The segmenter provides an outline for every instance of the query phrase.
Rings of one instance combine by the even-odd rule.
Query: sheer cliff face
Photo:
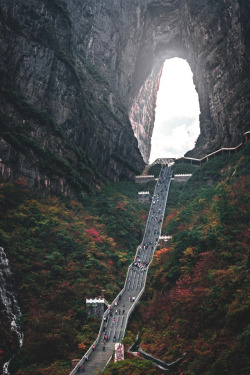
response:
[[[125,5],[122,1],[95,2],[88,3],[92,10],[96,25],[101,27],[91,29],[91,35],[83,49],[87,50],[88,56],[102,67],[115,89],[119,94],[127,108],[134,131],[143,157],[147,162],[150,151],[150,142],[154,121],[154,113],[156,96],[162,64],[166,59],[174,57],[181,57],[187,60],[190,65],[194,75],[194,82],[199,95],[201,113],[200,120],[201,134],[193,151],[188,154],[193,155],[203,155],[222,146],[234,146],[241,142],[242,133],[249,129],[249,34],[249,3],[245,0],[226,0],[222,1],[200,0],[177,0],[173,1],[159,0],[138,1],[127,0]]]
[[[0,46],[2,59],[0,67],[1,81],[1,126],[3,135],[0,146],[3,173],[6,179],[25,176],[31,186],[60,186],[59,190],[66,191],[68,182],[80,184],[89,179],[91,167],[89,156],[104,175],[112,179],[132,177],[135,169],[143,169],[143,160],[148,161],[154,119],[154,109],[162,65],[167,58],[182,57],[188,61],[194,74],[194,82],[199,95],[201,113],[200,120],[201,133],[195,148],[190,154],[198,156],[222,146],[234,146],[239,143],[243,132],[247,130],[250,116],[249,95],[249,5],[247,0],[125,0],[41,0],[1,0],[1,21]],[[53,169],[44,155],[50,153],[56,168]],[[98,182],[98,175],[94,173],[90,180]],[[79,153],[86,152],[80,159],[83,165],[79,166]],[[59,165],[60,174],[54,178]],[[64,169],[71,180],[65,178]]]
[[[58,0],[33,1],[19,0],[1,0],[0,46],[1,52],[0,70],[1,86],[0,128],[1,132],[0,155],[0,172],[4,179],[16,180],[24,176],[29,186],[39,190],[60,191],[67,195],[74,188],[86,191],[101,183],[101,174],[113,180],[133,177],[136,170],[142,170],[144,164],[127,113],[127,109],[106,77],[103,67],[106,55],[102,54],[103,64],[100,64],[87,54],[91,51],[92,30],[103,27],[95,23],[93,12],[99,12],[97,8],[91,9],[85,1],[73,1],[65,3]],[[104,40],[99,40],[98,43],[105,45]],[[111,76],[112,66],[109,66]]]
[[[162,65],[167,58],[181,57],[187,60],[194,74],[194,82],[199,95],[201,112],[200,121],[201,134],[194,149],[189,155],[203,155],[222,146],[235,146],[241,141],[242,133],[249,129],[249,49],[249,26],[250,4],[245,0],[227,0],[221,1],[199,0],[139,0],[111,1],[90,1],[88,6],[97,27],[93,27],[85,43],[79,42],[78,48],[86,51],[88,58],[99,65],[126,106],[134,132],[138,140],[140,150],[146,162],[150,153],[150,143],[154,121],[154,113],[156,97]]]

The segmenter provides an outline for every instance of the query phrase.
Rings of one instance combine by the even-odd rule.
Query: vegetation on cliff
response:
[[[54,197],[40,200],[30,193],[23,178],[12,184],[2,184],[0,191],[0,242],[7,254],[16,280],[16,288],[23,315],[22,324],[25,336],[24,345],[10,365],[12,374],[25,375],[68,374],[72,358],[82,356],[85,350],[94,340],[99,330],[99,320],[87,315],[84,298],[100,296],[104,288],[106,300],[111,301],[122,287],[127,267],[130,262],[141,239],[147,215],[148,206],[139,204],[137,200],[137,186],[130,183],[109,184],[98,193],[88,197],[83,204],[71,199],[65,200]],[[9,359],[8,346],[5,340],[1,340],[0,357],[2,363]],[[3,334],[8,336],[6,325]]]
[[[0,133],[2,138],[29,159],[32,166],[38,168],[41,174],[40,184],[45,187],[45,180],[49,177],[52,181],[58,178],[65,179],[67,185],[70,186],[80,197],[82,191],[86,192],[90,192],[95,183],[102,183],[104,179],[89,156],[79,147],[67,141],[63,133],[63,129],[58,125],[53,117],[49,115],[46,110],[42,110],[26,101],[23,95],[18,92],[11,90],[2,89],[8,104],[14,107],[25,120],[18,120],[13,124],[4,116],[0,114]],[[48,145],[44,140],[48,139],[48,135],[52,136],[51,141]],[[39,138],[44,139],[42,144]],[[42,135],[37,136],[41,131]]]
[[[137,332],[141,332],[141,346],[147,352],[169,363],[186,353],[177,373],[194,375],[199,374],[219,375],[225,373],[244,375],[249,373],[249,360],[247,354],[249,350],[250,326],[249,275],[250,259],[247,242],[249,234],[249,144],[238,154],[230,157],[222,156],[212,160],[195,171],[191,179],[185,185],[171,184],[167,214],[164,222],[163,233],[173,235],[172,243],[166,248],[157,250],[150,272],[146,292],[134,313],[124,342],[127,347],[132,343]],[[127,266],[131,260],[142,236],[149,206],[137,203],[137,190],[152,189],[154,185],[140,186],[127,182],[109,184],[80,203],[75,200],[56,197],[38,199],[28,189],[24,179],[19,179],[13,184],[2,184],[0,191],[0,241],[10,260],[23,316],[22,324],[25,334],[24,346],[11,362],[11,373],[18,375],[66,375],[70,371],[70,359],[80,357],[95,338],[99,328],[99,321],[87,315],[84,298],[99,296],[104,288],[106,298],[111,301],[122,286]],[[128,355],[125,362],[108,365],[104,374],[157,374],[162,372],[151,363]],[[7,359],[7,341],[1,340],[0,357],[2,363]]]
[[[246,375],[250,370],[249,354],[250,332],[250,307],[249,214],[250,210],[249,203],[249,152],[249,143],[240,154],[231,157],[222,156],[212,160],[197,170],[185,185],[172,184],[170,189],[168,214],[164,222],[163,234],[173,235],[172,244],[157,251],[150,271],[146,292],[135,312],[124,343],[131,344],[139,330],[141,334],[141,346],[146,352],[169,363],[185,354],[185,358],[175,373],[194,375],[200,374],[213,375],[229,374]],[[120,364],[113,373],[113,364],[103,374],[124,374],[124,367]],[[133,374],[134,363],[126,364],[126,374]],[[136,374],[146,374],[146,362],[144,368],[142,363]]]

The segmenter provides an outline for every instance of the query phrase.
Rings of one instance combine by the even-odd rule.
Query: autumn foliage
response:
[[[170,247],[156,251],[153,264],[149,273],[148,288],[129,328],[135,334],[140,330],[142,337],[141,346],[147,352],[169,363],[181,357],[185,352],[185,358],[173,374],[208,375],[230,374],[235,375],[248,375],[250,370],[249,354],[250,348],[250,288],[249,221],[250,206],[249,193],[250,176],[249,165],[249,152],[244,151],[242,155],[210,162],[211,172],[218,176],[216,181],[212,180],[208,164],[204,169],[204,176],[200,168],[198,178],[194,175],[179,194],[175,185],[170,187],[170,202],[174,200],[172,194],[178,194],[178,203],[175,208],[170,209],[164,223],[164,235],[174,235]]]
[[[11,374],[24,375],[67,375],[70,371],[72,358],[80,358],[96,337],[99,330],[99,320],[88,315],[86,310],[85,299],[99,296],[105,288],[105,297],[110,303],[122,287],[126,275],[127,265],[131,262],[136,246],[140,242],[145,222],[141,217],[147,212],[137,201],[137,187],[129,183],[111,184],[83,203],[73,200],[54,197],[39,199],[29,192],[24,180],[20,179],[13,184],[2,184],[0,190],[0,246],[3,246],[9,259],[16,283],[15,288],[23,316],[22,326],[24,333],[24,345],[11,362],[10,368]],[[17,347],[7,327],[0,330],[0,366],[9,359],[12,346]],[[128,204],[127,189],[135,197]]]

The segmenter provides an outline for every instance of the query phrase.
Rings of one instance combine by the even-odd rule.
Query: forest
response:
[[[19,179],[12,184],[8,183],[1,184],[0,197],[0,241],[10,261],[12,273],[15,277],[15,287],[22,313],[22,326],[24,333],[24,346],[11,362],[10,373],[21,374],[66,374],[70,372],[72,358],[81,358],[86,348],[93,342],[99,329],[99,320],[86,314],[85,298],[99,297],[105,288],[105,297],[110,303],[122,287],[127,267],[134,254],[134,250],[141,240],[149,206],[141,206],[137,200],[137,186],[128,182],[108,183],[102,189],[85,198],[82,202],[62,197],[51,197],[40,199],[30,192],[24,179]],[[1,327],[0,352],[1,364],[10,358],[12,350],[16,345],[16,338],[8,325]]]
[[[249,201],[249,157],[250,146],[249,144],[238,154],[230,157],[225,155],[211,160],[200,168],[193,167],[193,177],[184,185],[171,184],[166,216],[163,228],[163,234],[172,235],[172,242],[165,248],[158,249],[155,254],[153,263],[150,269],[146,291],[130,322],[125,342],[127,347],[132,344],[139,332],[141,348],[148,353],[168,363],[173,362],[184,355],[184,360],[172,374],[205,375],[247,375],[250,371],[250,300]],[[104,375],[123,374],[159,374],[163,372],[138,357],[117,365],[111,365],[104,371]],[[178,174],[181,166],[176,164],[176,170]],[[186,166],[186,173],[190,166]]]
[[[249,243],[249,143],[239,153],[232,156],[220,156],[199,167],[192,167],[193,176],[186,184],[172,183],[163,228],[163,235],[172,235],[172,242],[165,248],[157,248],[149,274],[146,290],[130,321],[124,343],[126,350],[134,341],[139,332],[141,349],[168,363],[172,362],[185,354],[184,359],[173,374],[206,375],[236,374],[247,375],[250,371],[249,355],[250,343],[250,295],[249,270],[250,266]],[[154,183],[139,186],[132,182],[104,183],[101,187],[78,200],[59,196],[40,198],[28,190],[26,180],[22,178],[12,183],[2,183],[0,187],[0,242],[8,257],[15,280],[15,287],[22,314],[21,326],[24,333],[24,346],[17,352],[10,365],[10,374],[23,375],[65,375],[70,373],[72,359],[81,357],[94,340],[99,330],[99,320],[89,316],[86,311],[85,298],[99,297],[105,289],[105,297],[110,303],[123,285],[127,268],[142,238],[150,204],[138,203],[137,192],[141,190],[153,192]],[[163,373],[150,362],[126,353],[126,360],[116,364],[110,364],[102,374],[158,374]],[[16,346],[15,339],[8,326],[3,325],[0,329],[0,359],[2,365]],[[175,165],[175,173],[190,171],[190,166]]]

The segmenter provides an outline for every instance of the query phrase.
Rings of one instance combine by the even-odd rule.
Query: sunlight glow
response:
[[[199,115],[200,111],[199,107],[198,96],[193,83],[192,74],[191,70],[188,64],[185,60],[179,58],[175,58],[165,61],[157,97],[155,121],[151,144],[150,164],[157,158],[172,157],[179,157],[189,150],[194,148],[195,142],[200,132],[199,125]]]

